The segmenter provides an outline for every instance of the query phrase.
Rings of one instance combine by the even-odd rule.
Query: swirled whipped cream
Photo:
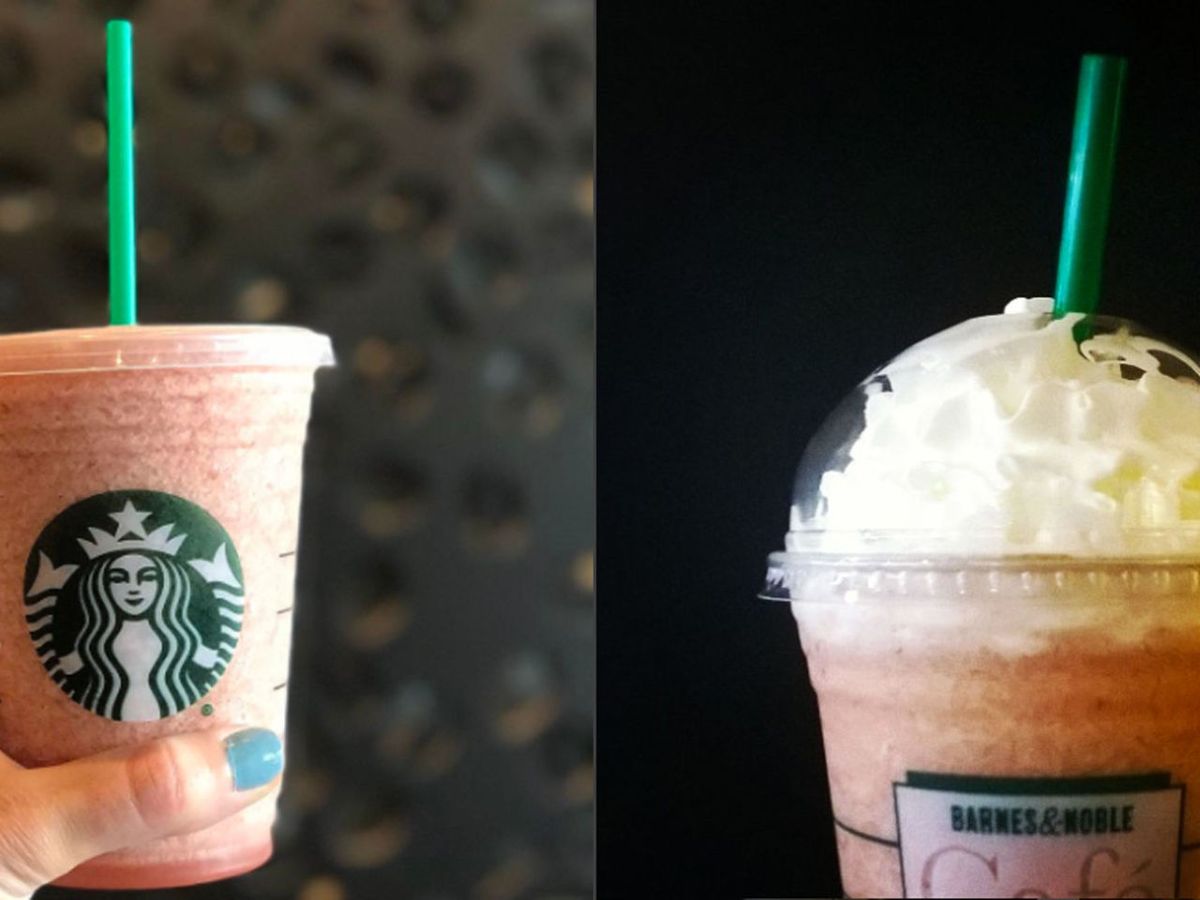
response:
[[[918,545],[937,535],[936,545],[953,551],[1085,555],[1200,550],[1200,371],[1189,355],[1113,321],[1077,334],[1080,315],[1050,319],[1048,299],[1014,300],[1002,315],[970,319],[913,346],[868,379],[861,431],[819,479],[819,495],[793,505],[789,550],[845,549],[852,534],[910,535]]]

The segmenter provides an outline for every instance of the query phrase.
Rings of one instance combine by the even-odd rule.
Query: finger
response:
[[[24,767],[2,752],[0,752],[0,777],[4,777],[6,773],[23,769]]]
[[[266,729],[249,729],[232,733],[216,731],[175,736],[52,767],[23,771],[10,779],[16,788],[0,808],[0,861],[24,856],[23,875],[35,885],[51,880],[97,855],[171,835],[187,833],[212,825],[262,798],[274,788],[283,767],[281,740]]]

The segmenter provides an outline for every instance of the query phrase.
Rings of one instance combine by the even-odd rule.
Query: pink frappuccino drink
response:
[[[315,369],[333,362],[327,338],[297,327],[135,326],[0,336],[0,568],[0,640],[6,662],[0,671],[0,749],[27,767],[52,764],[161,736],[220,726],[261,726],[284,732],[303,451]],[[171,886],[221,878],[252,869],[270,857],[274,794],[214,828],[96,859],[59,880],[62,885],[111,888]]]
[[[786,552],[771,555],[766,596],[790,602],[819,702],[844,890],[856,897],[1200,897],[1200,368],[1192,357],[1118,319],[1050,318],[1038,302],[1011,303],[1009,314],[970,320],[913,347],[871,377],[813,441],[800,468]]]

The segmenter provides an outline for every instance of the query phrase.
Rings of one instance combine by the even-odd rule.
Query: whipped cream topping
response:
[[[1191,357],[1116,320],[1099,323],[1077,342],[1078,314],[1052,320],[1046,298],[1010,302],[1005,315],[971,319],[914,345],[868,379],[862,428],[836,466],[820,475],[818,498],[800,498],[793,508],[788,550],[848,550],[866,534],[907,535],[923,550],[1084,555],[1200,552],[1200,372]]]

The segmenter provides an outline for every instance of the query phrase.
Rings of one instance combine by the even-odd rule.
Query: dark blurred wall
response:
[[[12,0],[0,6],[0,328],[14,330],[100,323],[105,317],[106,279],[103,23],[108,14],[133,17],[137,58],[139,236],[143,321],[295,322],[332,334],[341,368],[320,376],[308,456],[288,767],[275,862],[238,881],[161,895],[327,900],[381,898],[504,900],[587,896],[592,874],[593,523],[592,8],[586,0]]]
[[[1130,56],[1123,133],[1118,156],[1102,310],[1132,318],[1191,347],[1200,347],[1200,31],[1195,3],[837,2],[665,0],[599,4],[598,337],[598,881],[600,897],[840,897],[816,705],[787,606],[757,601],[767,552],[782,548],[795,465],[821,419],[870,371],[913,342],[970,316],[1000,312],[1010,298],[1053,292],[1080,53],[1117,50]]]

